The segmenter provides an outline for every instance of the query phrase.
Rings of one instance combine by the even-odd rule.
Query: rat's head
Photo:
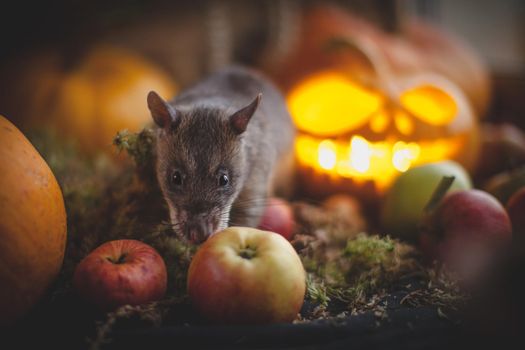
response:
[[[159,184],[169,208],[171,222],[176,233],[196,243],[202,242],[214,233],[227,227],[231,206],[243,186],[246,158],[242,142],[242,136],[260,101],[261,95],[257,96],[254,101],[245,107],[233,113],[229,113],[224,109],[196,107],[186,110],[178,110],[164,101],[154,92],[150,92],[147,100],[153,119],[158,126],[157,141],[157,176]]]

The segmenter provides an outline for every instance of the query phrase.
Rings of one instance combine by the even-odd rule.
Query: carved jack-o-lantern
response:
[[[303,189],[312,194],[322,195],[341,190],[356,193],[378,194],[386,190],[396,176],[415,165],[446,159],[457,160],[469,169],[475,164],[478,151],[477,124],[468,100],[457,86],[443,77],[435,74],[396,75],[390,68],[387,61],[374,43],[366,40],[359,41],[333,40],[340,49],[331,51],[339,57],[331,65],[318,67],[309,74],[291,84],[286,93],[289,109],[300,132],[295,145],[300,177],[304,182]]]

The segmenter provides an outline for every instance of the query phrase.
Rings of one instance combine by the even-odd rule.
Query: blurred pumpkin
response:
[[[311,195],[323,195],[342,191],[358,194],[363,198],[374,199],[386,190],[397,175],[416,165],[447,159],[455,159],[471,170],[475,165],[479,149],[478,126],[468,100],[459,88],[445,77],[431,73],[412,73],[400,74],[392,71],[388,61],[373,41],[366,39],[355,41],[347,37],[331,40],[332,49],[323,55],[334,57],[333,64],[313,71],[296,81],[286,92],[288,106],[297,127],[301,131],[296,140],[296,151],[302,188]]]
[[[0,70],[0,74],[9,87],[0,90],[0,113],[5,115],[18,127],[25,131],[36,125],[46,123],[50,120],[45,107],[50,101],[53,93],[60,78],[59,68],[61,64],[61,60],[58,54],[51,52],[42,52],[34,55],[28,56],[17,57],[4,63]]]
[[[296,46],[290,49],[288,55],[281,60],[279,66],[266,67],[278,83],[286,90],[307,72],[332,64],[334,57],[323,52],[326,41],[333,37],[346,37],[356,41],[365,40],[372,41],[384,57],[394,74],[437,73],[447,78],[460,87],[470,100],[477,117],[485,116],[491,96],[491,81],[487,67],[477,54],[462,41],[448,33],[423,21],[413,20],[401,22],[396,33],[387,33],[371,23],[335,6],[320,5],[308,9],[303,16]],[[345,60],[352,59],[346,55]]]
[[[0,326],[11,324],[22,317],[43,295],[60,271],[64,255],[66,239],[66,214],[61,190],[53,174],[46,163],[32,145],[18,129],[4,117],[0,116],[0,287]]]
[[[43,125],[54,127],[64,135],[76,141],[82,149],[90,153],[101,150],[111,150],[112,139],[119,130],[126,129],[136,132],[151,120],[146,101],[147,92],[154,90],[165,98],[172,98],[176,91],[175,85],[161,69],[132,52],[108,46],[99,46],[74,59],[62,57],[55,53],[47,53],[35,56],[17,65],[9,75],[14,82],[14,86],[2,101],[1,108],[14,116],[14,122],[18,124],[25,130]]]

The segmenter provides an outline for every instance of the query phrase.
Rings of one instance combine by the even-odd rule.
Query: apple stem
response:
[[[249,260],[253,258],[256,254],[256,251],[253,249],[249,247],[245,248],[244,248],[239,251],[239,255],[243,258]]]
[[[107,257],[107,260],[111,262],[112,263],[116,264],[120,264],[124,263],[127,256],[128,255],[123,253],[117,258],[119,259],[114,259],[111,257]]]
[[[434,210],[441,200],[446,194],[452,185],[455,179],[455,176],[443,176],[433,193],[430,199],[426,205],[424,209],[424,213],[429,213]]]

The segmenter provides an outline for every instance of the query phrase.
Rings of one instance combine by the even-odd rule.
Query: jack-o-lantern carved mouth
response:
[[[388,139],[384,141],[372,142],[367,141],[362,135],[352,135],[349,140],[316,138],[310,135],[302,134],[297,137],[295,147],[297,159],[301,167],[310,168],[318,172],[327,174],[335,177],[350,178],[357,183],[368,181],[373,181],[380,192],[389,186],[392,181],[397,175],[415,165],[446,159],[452,159],[466,143],[465,137],[459,136],[442,140],[414,142],[410,142]]]

